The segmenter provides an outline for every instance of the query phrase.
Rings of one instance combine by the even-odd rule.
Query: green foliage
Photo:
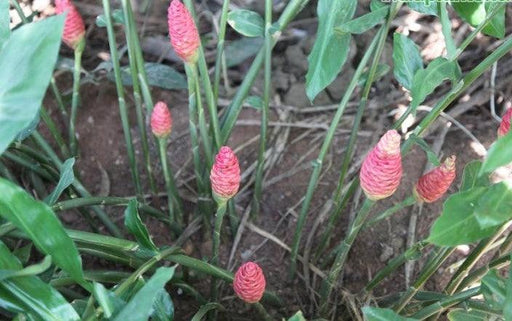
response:
[[[484,297],[487,304],[491,309],[496,310],[503,310],[506,294],[506,283],[504,279],[498,275],[497,271],[493,269],[488,272],[482,279],[481,286],[481,291]]]
[[[215,309],[219,309],[221,306],[219,304],[215,303],[208,303],[206,304],[201,306],[199,310],[196,313],[191,320],[192,321],[199,321],[210,311],[214,310]]]
[[[52,262],[50,256],[46,256],[42,262],[38,264],[31,265],[19,270],[0,270],[0,282],[8,279],[21,277],[26,276],[31,276],[40,274],[50,268]]]
[[[453,321],[485,321],[489,320],[489,315],[483,312],[476,310],[453,309],[447,314],[448,320]]]
[[[83,273],[81,263],[81,259],[73,242],[64,230],[61,224],[51,209],[45,204],[35,200],[26,193],[23,189],[0,177],[0,189],[3,193],[0,196],[0,215],[11,222],[31,239],[39,250],[48,255],[52,256],[53,262],[78,282],[84,284]]]
[[[423,63],[420,52],[418,47],[411,39],[404,35],[396,32],[393,37],[393,54],[392,54],[394,66],[393,71],[395,77],[404,88],[411,90],[413,83],[414,76],[418,71],[423,69]]]
[[[482,162],[477,160],[470,162],[466,165],[464,169],[460,191],[465,191],[477,186],[485,187],[490,185],[489,177],[485,175],[480,176],[478,175],[482,166]]]
[[[157,253],[157,248],[151,239],[148,231],[146,227],[142,222],[140,217],[138,213],[138,203],[136,199],[132,199],[129,203],[127,208],[124,213],[125,217],[125,225],[135,238],[142,248],[150,253],[155,254]]]
[[[232,41],[227,44],[225,50],[224,49],[226,60],[226,66],[229,67],[237,66],[249,58],[253,57],[261,48],[263,44],[264,40],[261,38],[243,38],[238,40]]]
[[[383,22],[389,11],[389,6],[383,6],[371,12],[361,16],[348,22],[342,24],[335,28],[335,31],[342,34],[346,33],[353,34],[360,34],[365,32],[377,25]]]
[[[59,181],[57,185],[51,194],[50,194],[45,198],[44,202],[49,205],[54,205],[64,190],[72,184],[75,180],[73,168],[75,162],[75,158],[70,158],[65,161],[62,166],[60,172],[60,177]]]
[[[482,23],[486,20],[487,14],[496,3],[488,2],[480,0],[469,2],[452,2],[451,4],[460,17],[471,25],[475,27]],[[504,37],[505,31],[505,7],[502,7],[496,16],[494,16],[486,27],[481,31],[485,34],[499,38]]]
[[[414,319],[403,317],[394,312],[394,311],[390,309],[386,309],[371,307],[363,307],[362,310],[367,321],[412,321],[416,320]]]
[[[103,313],[106,318],[110,318],[118,312],[118,311],[127,303],[115,295],[115,294],[108,290],[101,284],[95,282],[93,285],[93,292],[94,297],[103,310]]]
[[[157,63],[146,63],[144,64],[147,76],[148,85],[170,90],[175,89],[187,89],[187,83],[184,75],[178,72],[173,68],[169,66]],[[123,85],[128,86],[132,86],[132,79],[129,66],[121,68],[121,76]],[[108,76],[111,81],[114,81],[114,76],[111,71]]]
[[[430,15],[437,16],[437,15],[439,11],[439,2],[437,1],[428,0],[425,0],[421,1],[411,1],[407,2],[407,6],[411,8],[413,10],[421,13]]]
[[[334,31],[334,27],[350,21],[355,12],[357,1],[353,0],[319,0],[317,8],[317,13],[319,21],[317,36],[314,46],[308,58],[309,66],[306,76],[306,92],[308,97],[311,101],[336,78],[347,58],[350,46],[351,34],[344,34],[340,35]]]
[[[390,65],[384,64],[379,64],[375,73],[374,79],[376,82],[379,78],[380,79],[386,75],[391,69]],[[362,73],[360,79],[359,77],[358,85],[363,87],[367,80],[369,75],[368,71]]]
[[[288,321],[306,321],[306,319],[303,314],[302,311],[298,311],[297,313],[288,319]]]
[[[505,136],[500,138],[490,147],[486,157],[481,167],[479,173],[479,177],[486,173],[489,173],[501,166],[508,164],[512,161],[512,152],[509,147],[512,143],[512,131],[509,131]]]
[[[425,140],[413,134],[410,137],[411,140],[422,149],[423,149],[427,156],[428,161],[435,166],[439,166],[440,162],[437,157],[436,153],[433,151]]]
[[[257,13],[253,11],[241,9],[237,9],[229,12],[227,21],[230,26],[239,33],[247,37],[264,37],[265,25],[263,18]]]
[[[27,24],[14,31],[0,50],[0,70],[2,70],[2,77],[0,77],[0,155],[16,136],[33,121],[40,108],[42,100],[49,83],[57,57],[63,26],[64,16],[60,15],[42,20],[44,21]]]
[[[504,181],[493,185],[486,189],[486,192],[476,205],[474,212],[479,224],[483,228],[493,227],[501,224],[511,219],[512,219],[512,181]]]
[[[116,9],[112,11],[112,19],[115,24],[121,25],[125,25],[124,15],[121,9]],[[107,26],[106,22],[106,18],[104,14],[103,14],[96,17],[96,25],[101,28],[103,28]]]
[[[0,50],[5,42],[9,38],[10,34],[9,21],[10,23],[9,12],[9,1],[2,1],[0,4]]]

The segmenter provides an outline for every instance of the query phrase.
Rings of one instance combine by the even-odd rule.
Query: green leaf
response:
[[[367,321],[414,321],[417,319],[414,319],[403,317],[397,314],[392,310],[390,309],[386,309],[371,307],[363,307],[362,310]]]
[[[486,3],[481,0],[477,0],[470,2],[452,2],[451,4],[461,18],[472,26],[475,27],[485,21],[488,12],[490,11],[492,3]],[[500,38],[504,37],[505,31],[505,7],[503,7],[493,18],[489,23],[482,31],[484,34]]]
[[[40,114],[38,111],[35,116],[28,126],[27,126],[20,131],[16,137],[15,140],[20,142],[24,140],[32,134],[37,128],[39,124],[40,120]]]
[[[335,31],[342,34],[346,33],[355,34],[360,34],[365,32],[384,21],[384,19],[387,15],[389,11],[389,6],[384,6],[377,9],[350,21],[342,24],[335,28]]]
[[[317,94],[323,90],[336,78],[347,58],[350,46],[351,34],[346,34],[340,35],[334,32],[334,27],[349,21],[354,16],[357,0],[319,0],[317,8],[317,13],[319,21],[316,40],[312,50],[308,58],[309,66],[306,76],[306,93],[310,101],[313,101]]]
[[[172,321],[174,318],[174,305],[170,296],[163,288],[160,292],[153,306],[153,312],[151,316],[151,321]]]
[[[499,167],[505,165],[509,164],[512,160],[512,150],[510,147],[512,143],[512,131],[509,131],[505,136],[498,138],[496,142],[490,147],[486,157],[481,167],[479,172],[479,176],[493,171]]]
[[[503,310],[506,294],[506,289],[505,280],[497,274],[497,270],[492,269],[482,278],[481,283],[481,291],[484,297],[487,304],[491,309],[496,310]]]
[[[51,265],[51,256],[45,256],[44,260],[38,264],[31,265],[20,270],[21,269],[12,270],[14,269],[0,269],[0,281],[3,281],[7,279],[26,276],[31,276],[36,275],[42,273],[48,269]]]
[[[153,304],[158,295],[165,285],[172,277],[176,267],[162,267],[157,269],[155,273],[143,287],[142,287],[113,320],[114,321],[137,321],[146,320],[150,316]]]
[[[237,66],[249,58],[255,56],[262,47],[264,42],[263,38],[242,38],[242,39],[229,42],[225,47],[226,67],[232,67]]]
[[[236,31],[241,34],[247,37],[264,37],[265,25],[263,18],[257,13],[253,11],[241,9],[237,9],[229,12],[227,20],[228,24]]]
[[[512,269],[509,268],[509,273],[508,278],[506,282],[506,293],[503,311],[503,314],[505,318],[505,320],[512,320]]]
[[[38,112],[50,80],[57,57],[61,41],[64,19],[62,14],[36,22],[25,25],[14,31],[0,51],[0,69],[2,73],[0,80],[0,155],[18,134],[31,123]]]
[[[485,313],[477,310],[471,310],[456,309],[452,310],[447,314],[448,320],[453,321],[485,321],[489,320],[488,316],[489,315]]]
[[[490,185],[489,177],[485,175],[479,177],[478,174],[482,165],[481,161],[476,160],[467,164],[464,169],[460,191],[468,190],[474,187],[484,187]]]
[[[93,287],[93,294],[95,298],[103,310],[104,315],[106,318],[110,318],[126,304],[123,300],[118,297],[113,293],[105,288],[102,284],[94,282]]]
[[[149,85],[161,88],[168,89],[183,89],[188,88],[186,80],[184,76],[171,67],[166,65],[155,63],[145,63],[145,68],[147,75]],[[121,76],[123,85],[128,86],[132,86],[132,80],[129,66],[127,66],[122,68]],[[109,79],[114,82],[115,80],[112,72],[107,74]]]
[[[437,156],[427,143],[421,138],[415,135],[411,135],[410,137],[414,142],[416,144],[421,148],[423,149],[427,156],[428,161],[435,166],[440,166],[440,162],[437,157]]]
[[[427,241],[440,246],[455,246],[474,242],[484,238],[492,234],[496,228],[490,228],[482,229],[474,214],[475,209],[480,199],[486,194],[487,187],[476,187],[471,189],[451,195],[444,204],[442,214],[434,223]]]
[[[390,65],[384,64],[378,64],[374,79],[376,81],[378,80],[387,74],[391,69]],[[369,72],[368,70],[361,74],[361,76],[358,81],[358,86],[364,86],[368,78]]]
[[[125,219],[125,225],[129,231],[133,234],[138,243],[144,248],[152,252],[157,253],[157,248],[151,239],[149,235],[148,231],[146,227],[142,222],[140,217],[138,213],[138,203],[136,199],[131,199],[124,213]]]
[[[488,188],[483,196],[479,200],[474,213],[481,227],[486,228],[498,225],[512,219],[512,181],[502,181],[502,182],[495,184]]]
[[[297,313],[288,319],[288,321],[307,321],[302,312],[303,311],[298,311]]]
[[[0,215],[12,223],[32,240],[37,248],[47,255],[51,255],[54,263],[68,274],[79,283],[85,284],[81,263],[81,259],[75,245],[71,239],[66,233],[62,225],[49,206],[30,197],[24,190],[12,183],[0,177],[0,189],[2,192],[0,195]]]
[[[393,73],[398,82],[406,89],[411,90],[415,73],[419,70],[423,70],[423,61],[418,46],[411,39],[404,35],[396,32],[393,37],[393,51],[392,55],[394,66]]]
[[[221,307],[221,305],[217,303],[208,303],[206,304],[201,306],[199,310],[196,313],[191,320],[192,321],[200,321],[210,310],[217,309]]]
[[[249,106],[254,108],[260,110],[264,107],[263,106],[264,103],[262,98],[258,96],[248,96],[245,100],[245,104],[248,104]]]
[[[29,261],[32,249],[33,243],[30,243],[26,245],[18,248],[13,251],[13,253],[18,259],[22,264],[25,264]]]
[[[69,320],[69,321],[80,320],[78,315],[68,302],[64,299],[60,293],[50,286],[34,276],[26,276],[0,281],[0,307],[15,313],[17,312],[30,313],[42,320],[56,321]],[[18,270],[22,269],[22,266],[15,256],[11,254],[8,248],[0,240],[0,269]]]
[[[408,5],[411,9],[420,13],[436,16],[437,16],[438,12],[439,3],[437,1],[433,0],[427,0],[419,1],[421,0],[417,0],[413,1],[407,2],[407,7]]]
[[[60,170],[60,178],[58,183],[52,193],[45,198],[44,202],[50,206],[54,204],[58,199],[64,190],[68,187],[73,183],[75,178],[74,176],[73,167],[75,162],[75,158],[70,158],[65,161],[62,166]]]
[[[10,35],[10,28],[9,23],[10,25],[9,8],[9,1],[1,1],[0,6],[0,50],[5,42],[6,42]]]
[[[121,25],[125,25],[124,16],[122,10],[118,9],[114,9],[112,13],[112,19],[115,25],[116,24]],[[104,14],[102,14],[96,17],[96,25],[101,28],[106,27],[106,19]]]
[[[443,80],[449,79],[453,83],[460,78],[461,74],[460,68],[456,61],[451,61],[441,57],[438,57],[429,63],[427,68],[418,70],[414,75],[411,91],[412,99],[411,105],[413,113],[415,112],[417,107],[424,101],[427,96],[435,90],[435,88],[442,84]]]
[[[371,0],[370,5],[370,9],[371,11],[375,11],[383,7],[389,7],[389,4],[386,3],[380,0]]]

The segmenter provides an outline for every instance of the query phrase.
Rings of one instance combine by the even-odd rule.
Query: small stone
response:
[[[384,244],[383,246],[383,250],[379,258],[379,259],[381,262],[385,262],[389,260],[393,254],[394,252],[393,248],[389,246]]]

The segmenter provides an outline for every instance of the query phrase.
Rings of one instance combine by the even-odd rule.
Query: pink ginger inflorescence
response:
[[[402,174],[401,156],[400,149],[400,142],[401,138],[396,130],[389,130],[386,134],[382,136],[378,143],[369,153],[364,160],[360,173],[360,180],[361,186],[367,197],[372,200],[378,200],[386,198],[392,195],[396,190],[399,185]]]
[[[240,169],[238,160],[231,148],[227,146],[222,146],[215,158],[215,161],[210,173],[210,179],[214,198],[219,203],[225,202],[233,197],[238,191],[240,183]]]
[[[510,124],[512,115],[512,108],[510,108],[506,110],[502,118],[502,120],[499,127],[497,132],[499,137],[505,136],[508,132],[510,128]]]
[[[71,48],[76,49],[79,44],[84,38],[85,32],[85,28],[83,20],[80,14],[73,3],[69,0],[55,0],[56,8],[56,14],[67,13],[62,37],[63,42]]]
[[[164,138],[170,135],[172,128],[172,117],[167,105],[163,102],[160,101],[155,104],[151,116],[151,129],[154,135],[159,138]]]
[[[455,178],[456,174],[455,162],[456,156],[452,155],[445,160],[444,163],[425,174],[419,179],[414,188],[414,196],[420,201],[430,203],[435,201],[444,195]]]
[[[263,295],[265,290],[266,284],[265,278],[262,269],[256,263],[252,262],[248,262],[239,267],[234,277],[233,287],[236,294],[239,298],[248,303],[254,303],[259,302]]]
[[[172,0],[168,9],[168,25],[171,44],[177,55],[187,63],[194,63],[197,59],[197,49],[200,44],[200,40],[198,32],[192,16],[186,7],[182,4],[180,0]]]

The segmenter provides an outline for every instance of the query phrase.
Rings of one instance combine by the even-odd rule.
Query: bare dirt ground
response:
[[[291,244],[298,214],[311,172],[310,162],[317,156],[334,110],[368,41],[368,36],[358,36],[352,44],[350,60],[333,84],[315,100],[314,109],[304,94],[304,78],[307,68],[307,56],[313,44],[316,25],[313,6],[309,6],[301,15],[274,50],[273,71],[272,120],[269,139],[271,150],[260,215],[246,223],[242,237],[229,263],[233,240],[227,219],[221,251],[221,266],[232,270],[245,260],[257,261],[264,269],[269,290],[275,291],[285,302],[285,307],[273,313],[289,316],[300,309],[308,316],[314,315],[316,298],[309,289],[319,286],[322,277],[309,270],[309,284],[304,281],[303,265],[299,265],[299,277],[291,283],[286,281],[290,253],[282,246]],[[80,153],[77,166],[85,184],[94,195],[134,196],[119,115],[115,85],[103,76],[97,76],[94,83],[82,85],[78,126]],[[360,234],[350,254],[341,290],[337,295],[337,300],[351,300],[344,292],[358,293],[377,271],[391,259],[405,250],[411,215],[417,214],[415,240],[427,236],[431,225],[442,209],[442,200],[432,204],[424,205],[420,214],[418,208],[408,208]],[[355,177],[363,156],[393,122],[393,113],[408,104],[408,97],[389,73],[375,84],[358,138],[349,179]],[[188,129],[187,91],[172,91],[153,88],[153,99],[167,102],[173,115],[174,124],[168,154],[183,196],[192,203],[195,198]],[[489,107],[491,73],[486,73],[467,94],[452,105],[447,112],[487,148],[496,138],[497,123],[490,114]],[[304,251],[308,237],[336,187],[339,173],[356,107],[353,103],[345,114],[327,158],[307,221],[300,253]],[[229,143],[237,152],[245,179],[236,200],[238,217],[243,217],[251,200],[250,170],[257,157],[259,111],[249,107],[243,110]],[[438,127],[425,138],[431,145],[438,144],[441,156],[457,155],[457,180],[449,191],[457,191],[463,167],[468,161],[482,157],[481,147],[454,123],[446,130],[446,121],[439,121]],[[145,59],[152,62],[160,61],[182,71],[184,66],[174,60],[166,40],[166,1],[157,1],[148,15],[140,15],[137,20],[144,25],[144,42],[153,41],[154,46],[145,47]],[[442,36],[439,24],[432,19],[403,9],[393,30],[409,33],[419,46],[426,62],[442,53]],[[90,72],[109,55],[106,31],[94,25],[95,18],[102,10],[94,0],[77,3],[88,25],[84,68]],[[404,176],[399,190],[390,198],[381,202],[372,210],[375,214],[409,196],[413,185],[426,168],[426,158],[421,148],[414,148],[404,159]],[[495,102],[499,114],[511,101],[510,71],[512,56],[508,55],[499,63],[495,80]],[[492,51],[494,40],[481,35],[459,59],[463,71],[468,71]],[[221,292],[222,304],[239,314],[222,315],[221,320],[254,320],[248,308],[238,302],[229,286],[224,286]],[[181,294],[179,289],[171,287],[171,295],[176,305],[177,320],[187,320],[198,310],[199,303]],[[202,228],[187,245],[187,251],[197,258],[208,258],[211,245]],[[405,290],[405,270],[401,269],[381,285],[374,294],[379,296]],[[344,237],[345,229],[360,200],[356,196],[345,210],[334,231],[331,247]],[[148,226],[158,245],[171,245],[173,240],[166,226],[148,218]],[[230,86],[236,88],[250,63],[250,59],[229,69]],[[429,290],[441,290],[451,275],[447,265],[426,285]],[[88,229],[88,225],[76,213],[67,213],[63,218],[65,224],[73,228]],[[453,19],[455,37],[460,41],[469,31],[468,27]],[[212,29],[209,17],[203,14],[201,28],[202,35],[211,35]],[[58,77],[59,86],[65,91],[70,90],[70,75],[65,73]],[[438,97],[449,88],[447,84],[426,100],[425,106],[432,106]],[[140,141],[133,110],[134,102],[128,101],[132,114],[132,133],[136,141]],[[161,177],[156,148],[153,144],[151,154],[157,177]],[[315,249],[326,222],[319,224],[310,246]],[[60,117],[50,94],[45,101],[55,119]],[[390,34],[383,61],[392,67]],[[108,208],[109,212],[122,226],[122,209]],[[108,263],[83,259],[88,268],[102,268]],[[164,198],[148,197],[151,205],[164,207],[166,203]],[[214,1],[206,1],[200,12],[210,9],[215,13],[218,8]],[[207,294],[208,277],[195,284]],[[253,90],[253,94],[261,93],[261,78]],[[230,93],[224,91],[222,102],[229,102]],[[61,56],[72,57],[70,50],[62,49]],[[123,44],[122,32],[119,27],[118,41]],[[207,46],[209,57],[213,56],[212,46]],[[368,10],[365,5],[360,5],[360,13]],[[230,31],[229,41],[238,37]],[[128,64],[125,56],[121,64]],[[143,178],[148,192],[147,179]],[[357,92],[352,101],[357,102]],[[507,18],[512,14],[510,6]],[[460,259],[465,254],[458,252]]]

